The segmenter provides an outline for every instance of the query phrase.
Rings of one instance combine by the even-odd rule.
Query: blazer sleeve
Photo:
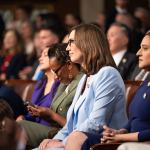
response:
[[[148,130],[140,131],[138,135],[138,140],[139,142],[150,141],[150,129],[146,129]]]
[[[101,69],[103,69],[98,75],[97,79],[95,78],[93,86],[94,95],[96,96],[90,101],[94,101],[94,103],[92,111],[90,113],[89,117],[82,123],[80,125],[76,130],[82,131],[85,132],[94,133],[101,132],[102,130],[102,126],[105,124],[109,125],[109,123],[111,119],[111,117],[115,108],[116,103],[118,103],[117,101],[119,100],[120,94],[122,98],[124,94],[124,87],[123,82],[120,75],[119,74],[114,68],[106,67],[105,67]],[[120,119],[121,121],[122,119],[121,120],[122,115],[121,114]]]

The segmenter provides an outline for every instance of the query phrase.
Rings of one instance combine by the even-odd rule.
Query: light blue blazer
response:
[[[65,142],[67,137],[71,132],[76,131],[80,131],[92,133],[99,133],[102,131],[102,127],[103,125],[107,125],[110,127],[115,128],[119,128],[123,127],[126,123],[127,122],[127,118],[125,108],[125,90],[124,83],[120,75],[116,69],[112,67],[108,66],[106,66],[102,68],[96,74],[92,75],[90,81],[89,86],[85,89],[83,94],[81,96],[81,92],[84,85],[86,79],[86,75],[83,76],[80,81],[78,85],[74,99],[71,106],[70,107],[67,114],[67,121],[65,126],[55,135],[54,139],[58,139],[63,141],[64,142]]]

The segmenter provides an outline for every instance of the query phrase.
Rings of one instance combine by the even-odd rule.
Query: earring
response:
[[[73,76],[71,72],[72,68],[72,65],[70,63],[68,66],[68,78],[71,79],[73,78]]]

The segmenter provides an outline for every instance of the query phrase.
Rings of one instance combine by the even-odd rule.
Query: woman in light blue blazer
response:
[[[64,127],[57,133],[53,139],[46,139],[42,141],[39,147],[40,150],[49,149],[63,149],[65,146],[69,136],[77,133],[81,131],[89,133],[102,133],[102,125],[106,124],[112,127],[118,128],[122,126],[126,123],[127,119],[125,111],[125,89],[123,81],[119,73],[115,68],[115,64],[111,55],[108,44],[107,40],[104,34],[99,28],[94,25],[88,24],[83,24],[73,28],[69,35],[69,40],[67,48],[70,57],[72,62],[80,64],[85,74],[81,79],[78,85],[75,96],[73,102],[68,111],[67,116],[67,121]],[[71,150],[75,149],[79,149],[79,147],[70,147]],[[80,144],[82,144],[83,140]]]

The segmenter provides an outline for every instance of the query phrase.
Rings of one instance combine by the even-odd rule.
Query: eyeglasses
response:
[[[59,68],[55,70],[51,70],[57,75],[58,73],[64,65],[60,65],[62,66],[58,67]]]
[[[71,44],[75,42],[75,40],[71,39],[68,41],[68,45],[71,46]]]

